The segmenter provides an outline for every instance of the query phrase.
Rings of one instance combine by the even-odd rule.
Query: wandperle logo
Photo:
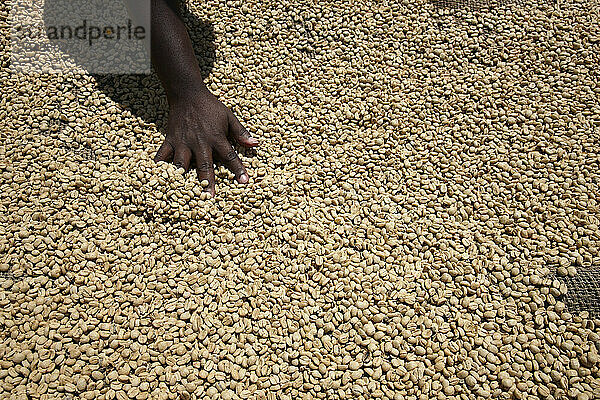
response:
[[[16,35],[25,35],[30,39],[41,39],[44,35],[49,41],[64,40],[71,40],[75,39],[87,41],[88,45],[91,46],[96,42],[102,39],[107,40],[144,40],[146,36],[146,29],[144,26],[134,25],[132,20],[128,19],[123,25],[101,27],[90,24],[84,19],[80,25],[74,27],[69,25],[53,26],[27,26],[23,27],[19,26],[15,27]]]
[[[149,73],[151,68],[149,55],[150,41],[150,0],[14,0],[10,10],[8,21],[11,28],[11,70],[28,73],[125,73]]]

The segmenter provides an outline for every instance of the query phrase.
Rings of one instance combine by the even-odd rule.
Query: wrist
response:
[[[195,78],[197,79],[181,80],[174,84],[163,85],[167,96],[167,98],[169,103],[181,101],[185,101],[191,97],[211,94],[201,78]]]

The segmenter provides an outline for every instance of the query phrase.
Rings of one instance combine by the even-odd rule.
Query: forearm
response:
[[[151,16],[151,58],[154,68],[160,79],[170,101],[173,97],[184,95],[190,92],[205,89],[200,69],[193,50],[192,43],[185,26],[178,13],[176,0],[151,0],[152,11]]]

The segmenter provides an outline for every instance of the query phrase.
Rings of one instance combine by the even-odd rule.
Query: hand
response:
[[[259,142],[251,136],[229,109],[210,93],[205,86],[191,94],[179,96],[173,96],[169,101],[170,107],[166,138],[155,156],[155,161],[172,161],[176,166],[188,171],[193,157],[196,165],[197,174],[200,181],[207,180],[209,185],[204,189],[213,196],[215,192],[215,182],[213,156],[225,164],[235,175],[236,180],[243,185],[249,181],[248,175],[240,159],[227,138],[227,135],[244,147],[255,147]]]

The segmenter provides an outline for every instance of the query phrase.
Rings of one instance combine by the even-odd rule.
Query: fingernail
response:
[[[258,140],[252,137],[249,137],[248,139],[248,143],[251,145],[258,145]]]
[[[248,183],[249,179],[248,175],[244,173],[245,174],[241,174],[238,179],[238,182],[242,184]]]

